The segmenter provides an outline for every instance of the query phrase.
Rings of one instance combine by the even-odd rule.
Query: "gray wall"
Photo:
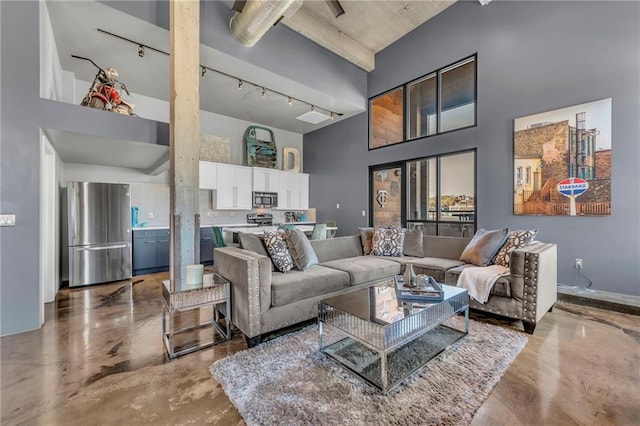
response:
[[[477,147],[478,224],[482,227],[539,228],[539,240],[557,242],[559,282],[569,284],[580,283],[574,269],[574,258],[584,258],[585,274],[592,278],[596,289],[640,296],[640,103],[640,2],[493,2],[483,8],[476,2],[459,2],[377,55],[376,69],[368,75],[368,94],[372,96],[474,53],[478,52],[478,127],[372,151],[367,151],[367,115],[363,114],[346,121],[305,135],[304,161],[307,172],[312,173],[310,203],[318,207],[318,220],[337,219],[341,234],[354,234],[357,226],[364,224],[359,212],[368,206],[368,165]],[[604,217],[558,217],[516,216],[512,214],[513,118],[610,97],[613,101],[612,146],[612,215]],[[335,209],[336,202],[341,202],[340,210]]]

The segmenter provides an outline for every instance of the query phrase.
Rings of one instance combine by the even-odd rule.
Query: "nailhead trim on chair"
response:
[[[525,272],[523,277],[524,281],[523,306],[523,312],[522,319],[526,321],[536,323],[536,308],[537,286],[538,262],[538,253],[525,253]]]

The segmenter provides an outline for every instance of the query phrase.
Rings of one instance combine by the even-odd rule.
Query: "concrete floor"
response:
[[[161,282],[169,276],[165,273],[139,277],[133,280],[84,288],[60,290],[55,303],[48,307],[45,325],[39,330],[0,338],[1,364],[1,424],[58,425],[116,424],[205,424],[228,425],[243,424],[243,420],[207,370],[212,362],[246,348],[244,340],[238,333],[231,341],[168,361],[161,338],[162,301]],[[472,425],[604,424],[629,425],[638,423],[640,416],[640,317],[564,303],[560,304],[539,323],[534,335],[476,414]],[[519,323],[508,324],[521,328]]]

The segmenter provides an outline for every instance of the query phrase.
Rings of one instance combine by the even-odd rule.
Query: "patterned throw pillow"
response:
[[[265,245],[276,268],[281,272],[285,273],[293,268],[294,266],[293,260],[287,246],[283,231],[264,231],[264,237]]]
[[[379,227],[374,230],[372,241],[372,250],[371,255],[378,256],[403,257],[403,245],[406,230],[401,228],[385,228]]]
[[[510,254],[516,249],[528,246],[534,239],[538,232],[537,228],[532,230],[519,230],[510,232],[505,243],[494,258],[493,260],[493,264],[509,267],[510,263]]]

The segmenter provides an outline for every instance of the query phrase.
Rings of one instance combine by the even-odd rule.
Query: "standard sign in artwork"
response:
[[[569,198],[570,202],[570,209],[569,216],[576,216],[576,207],[575,198],[588,190],[589,186],[588,182],[584,179],[572,177],[560,181],[557,186],[557,190],[563,195]]]
[[[568,178],[559,182],[557,186],[558,191],[563,195],[568,197],[573,196],[577,196],[582,194],[588,190],[589,186],[588,182],[586,180],[579,178]]]

